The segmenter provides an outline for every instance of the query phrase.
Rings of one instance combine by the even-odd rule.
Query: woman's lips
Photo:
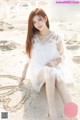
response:
[[[37,27],[40,29],[42,26]]]

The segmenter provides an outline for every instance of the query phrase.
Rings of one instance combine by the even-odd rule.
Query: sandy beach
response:
[[[3,2],[0,0],[0,11],[1,9],[0,16],[0,112],[1,116],[4,112],[8,112],[8,120],[18,120],[16,119],[23,120],[49,120],[47,114],[48,116],[48,107],[45,89],[45,85],[44,85],[39,93],[33,90],[32,86],[29,80],[24,79],[24,84],[20,87],[18,87],[20,77],[26,60],[25,57],[26,56],[25,51],[25,44],[27,32],[27,21],[30,10],[36,6],[38,6],[44,8],[49,5],[50,8],[50,3],[44,2],[46,1],[41,1],[35,0],[39,2],[27,1],[29,0],[27,0],[21,3],[20,2],[19,0],[17,1],[15,0],[11,2],[10,0],[3,0]],[[66,16],[62,17],[57,15],[55,18],[53,15],[53,17],[49,15],[50,18],[50,29],[52,30],[57,29],[55,30],[60,30],[64,35],[64,41],[67,49],[66,56],[67,57],[66,64],[67,67],[66,72],[70,72],[68,77],[67,78],[69,77],[68,82],[70,79],[71,83],[66,83],[67,87],[71,94],[72,98],[72,99],[78,106],[78,120],[80,119],[80,68],[80,22],[80,18],[79,14],[75,15],[77,11],[79,12],[79,6],[77,9],[75,6],[75,13],[74,15],[65,17]],[[65,120],[63,119],[67,117],[64,114],[64,106],[61,99],[61,98],[56,87],[56,97],[55,95],[56,102],[57,116],[58,116],[57,120]],[[51,12],[47,10],[45,11],[49,14]],[[54,10],[56,10],[55,4],[54,6]],[[53,8],[49,9],[53,11]],[[64,17],[67,19],[65,21]],[[65,12],[62,14],[65,15]],[[2,119],[2,115],[1,117],[0,119]]]

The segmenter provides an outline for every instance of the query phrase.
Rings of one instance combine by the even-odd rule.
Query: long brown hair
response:
[[[44,17],[47,16],[45,12],[44,11],[44,10],[40,8],[37,8],[33,10],[30,14],[28,20],[28,28],[26,42],[26,52],[28,55],[30,59],[31,57],[31,52],[32,40],[31,42],[33,35],[37,32],[39,32],[39,30],[34,27],[33,22],[33,18],[36,14],[37,15]],[[47,18],[46,24],[49,29],[49,23],[48,16]]]

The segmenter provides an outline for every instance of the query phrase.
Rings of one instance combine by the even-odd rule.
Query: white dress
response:
[[[50,80],[48,79],[50,75],[55,75],[56,79],[65,81],[65,77],[63,73],[63,66],[64,65],[60,64],[55,67],[50,67],[45,65],[51,61],[51,60],[55,60],[56,58],[61,57],[63,58],[64,54],[62,55],[60,55],[57,48],[57,44],[59,41],[63,41],[63,37],[59,34],[52,32],[51,32],[46,41],[47,42],[44,42],[42,43],[39,38],[38,34],[35,35],[32,40],[31,58],[31,59],[28,58],[29,65],[27,71],[27,72],[26,76],[28,80],[29,78],[32,84],[33,89],[38,92],[39,92],[42,86],[45,82],[46,80]],[[44,79],[40,79],[38,78],[38,74],[40,70],[44,70],[45,77],[45,81]]]

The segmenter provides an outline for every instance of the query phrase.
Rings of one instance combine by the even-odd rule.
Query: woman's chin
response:
[[[40,32],[44,31],[42,30],[44,29],[39,29]]]
[[[40,32],[43,31],[43,27],[39,28],[38,29]]]

